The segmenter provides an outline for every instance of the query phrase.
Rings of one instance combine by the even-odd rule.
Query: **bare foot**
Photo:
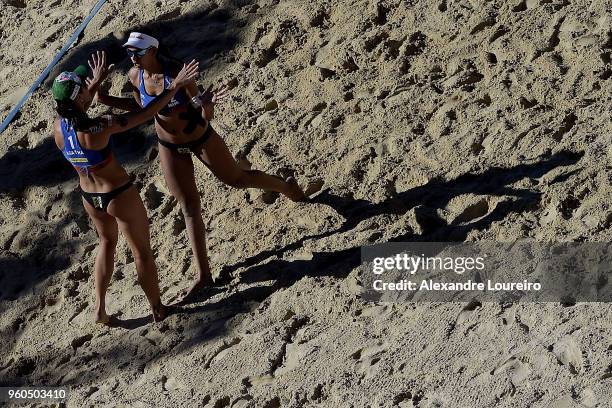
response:
[[[153,307],[152,308],[152,313],[154,322],[160,322],[164,320],[169,314],[169,312],[168,307],[163,304],[160,299],[159,304]]]
[[[321,179],[317,179],[310,181],[307,186],[304,193],[306,197],[310,197],[320,191],[324,184],[324,181]]]
[[[113,315],[108,316],[107,314],[106,319],[100,320],[96,320],[96,324],[98,324],[109,327],[119,327],[120,325],[120,321],[117,316]]]
[[[96,324],[108,325],[108,324],[110,320],[110,316],[105,313],[107,312],[103,311],[97,311],[99,312],[95,312],[95,319],[94,319]]]
[[[290,199],[295,202],[300,202],[305,201],[307,197],[302,190],[294,177],[290,177],[285,180],[289,185],[289,192],[285,195]]]

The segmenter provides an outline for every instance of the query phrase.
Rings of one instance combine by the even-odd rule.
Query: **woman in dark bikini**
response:
[[[100,239],[95,265],[95,322],[110,325],[110,318],[105,311],[105,295],[112,275],[115,250],[118,238],[118,228],[123,233],[130,247],[135,261],[139,282],[152,308],[154,321],[164,320],[168,309],[161,303],[157,274],[149,239],[149,223],[145,208],[137,190],[127,173],[113,157],[110,144],[110,134],[126,131],[149,120],[172,99],[179,89],[194,80],[198,71],[198,64],[194,61],[183,68],[165,90],[142,111],[120,115],[108,115],[90,119],[86,113],[100,84],[108,74],[105,53],[95,53],[89,62],[93,72],[93,79],[86,79],[87,70],[83,65],[73,72],[63,72],[54,81],[52,91],[56,103],[58,116],[54,124],[54,137],[57,147],[78,172],[83,204],[94,224]]]
[[[207,166],[218,179],[228,185],[238,188],[259,188],[281,193],[294,201],[303,201],[306,197],[293,177],[284,180],[257,170],[245,170],[237,164],[224,141],[211,126],[210,122],[214,116],[214,105],[227,96],[227,87],[211,92],[200,93],[194,80],[176,94],[169,104],[156,115],[155,122],[159,145],[159,153],[161,165],[166,182],[172,194],[180,204],[192,249],[196,259],[197,277],[183,299],[200,288],[211,286],[213,282],[207,257],[204,224],[202,219],[200,198],[195,181],[192,155]],[[124,46],[134,65],[128,74],[132,86],[135,100],[128,98],[120,98],[99,94],[97,99],[103,104],[128,111],[136,111],[146,107],[154,97],[164,90],[178,71],[176,66],[170,62],[160,59],[158,52],[159,44],[158,40],[145,34],[133,32]]]

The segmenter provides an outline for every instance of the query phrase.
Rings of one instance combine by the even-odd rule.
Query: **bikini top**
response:
[[[82,171],[87,174],[103,167],[111,161],[112,157],[112,149],[110,141],[107,146],[100,150],[95,150],[83,148],[79,141],[75,130],[68,120],[61,118],[60,122],[64,141],[64,145],[62,152],[64,156],[78,171]]]
[[[167,116],[171,110],[175,108],[189,103],[189,99],[184,89],[180,89],[170,101],[163,109],[158,112],[161,114]],[[158,96],[154,95],[149,95],[146,90],[143,75],[143,69],[139,69],[139,80],[140,82],[139,89],[141,104],[144,109],[146,107]],[[169,77],[164,68],[164,91],[168,88],[172,82],[170,77]]]

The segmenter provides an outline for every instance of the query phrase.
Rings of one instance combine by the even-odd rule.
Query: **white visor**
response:
[[[159,48],[159,41],[153,37],[148,35],[136,32],[132,32],[129,37],[128,41],[122,47],[133,47],[139,49],[146,49],[152,47]]]

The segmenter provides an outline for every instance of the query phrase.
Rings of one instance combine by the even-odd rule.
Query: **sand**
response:
[[[160,324],[152,324],[125,240],[119,243],[114,277],[107,298],[109,313],[120,313],[123,327],[107,328],[92,325],[93,287],[92,271],[97,239],[79,200],[76,177],[51,141],[53,109],[46,80],[0,139],[0,385],[67,386],[71,394],[66,406],[194,407],[612,407],[612,317],[609,303],[368,303],[358,296],[360,246],[390,241],[518,241],[611,241],[611,148],[612,4],[606,0],[379,1],[171,0],[158,2],[118,0],[107,3],[53,74],[81,63],[92,50],[105,48],[118,67],[107,82],[112,94],[122,93],[129,64],[118,46],[130,29],[151,28],[179,58],[198,58],[203,69],[200,85],[230,83],[231,98],[218,108],[214,125],[237,157],[245,157],[257,168],[272,172],[294,167],[301,184],[321,178],[324,184],[311,203],[294,203],[282,198],[264,204],[259,190],[235,190],[220,183],[200,164],[196,170],[213,270],[225,283]],[[0,0],[0,116],[4,118],[89,11],[96,1],[47,0]],[[151,123],[135,131],[115,137],[116,153],[137,182],[151,220],[152,241],[164,300],[188,287],[195,271],[180,209],[164,185]]]

